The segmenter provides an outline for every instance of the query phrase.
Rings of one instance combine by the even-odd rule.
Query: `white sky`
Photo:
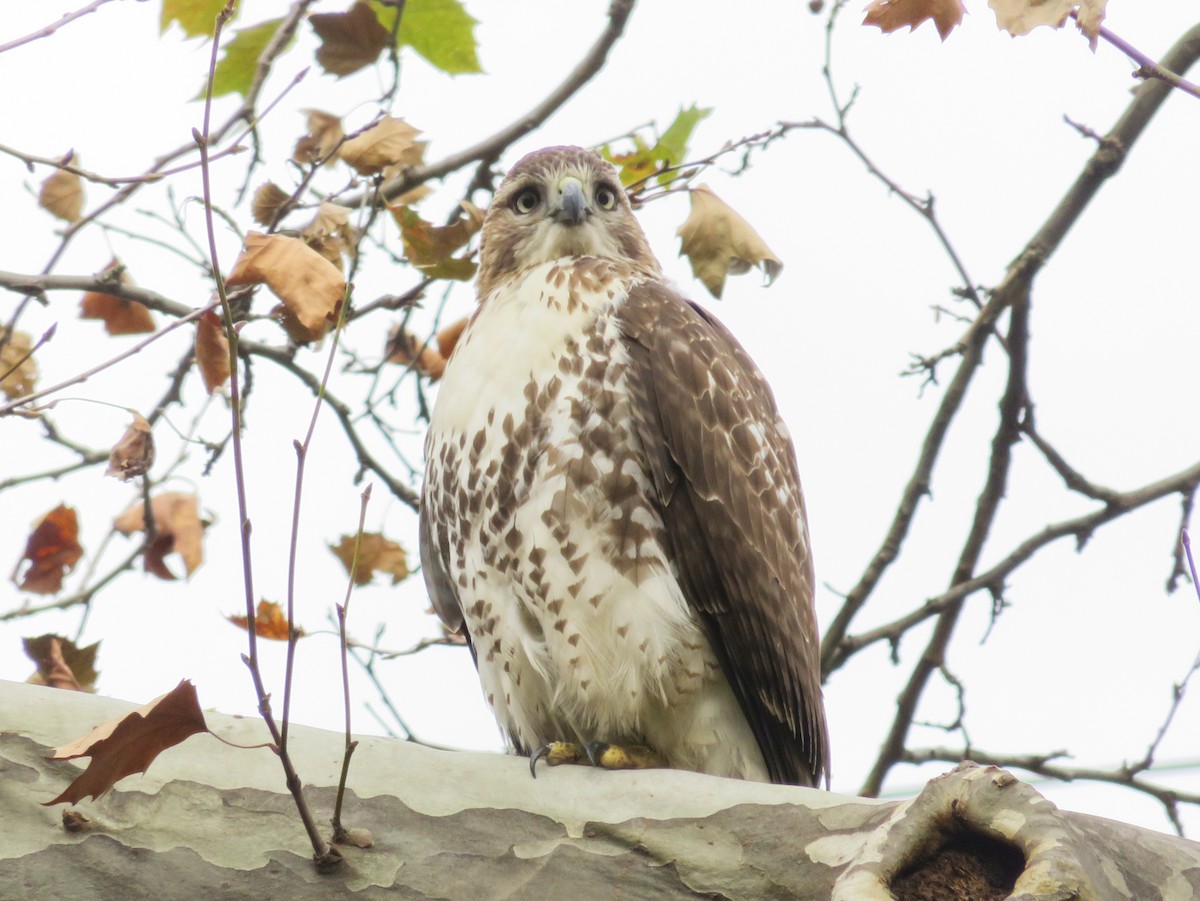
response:
[[[737,180],[715,173],[705,181],[753,223],[786,267],[769,291],[753,276],[731,279],[717,311],[767,372],[798,445],[820,578],[819,615],[827,623],[883,537],[940,393],[898,376],[912,353],[932,354],[956,341],[962,326],[930,310],[949,301],[955,275],[927,229],[829,135],[795,132]],[[1196,354],[1199,326],[1191,219],[1200,191],[1194,164],[1200,102],[1177,92],[1035,284],[1031,381],[1041,431],[1089,478],[1129,489],[1194,463],[1200,443]],[[860,27],[854,4],[836,32],[834,70],[843,91],[861,85],[850,128],[883,170],[912,192],[934,191],[942,221],[975,282],[992,286],[1076,176],[1093,147],[1062,121],[1063,114],[1104,133],[1127,104],[1131,63],[1104,43],[1094,56],[1077,33],[1044,29],[1018,41],[998,32],[986,4],[971,0],[969,17],[944,45],[930,25],[909,36]],[[1009,583],[1007,610],[984,645],[988,601],[971,599],[949,665],[967,683],[968,726],[975,745],[994,752],[1072,751],[1079,765],[1110,767],[1142,756],[1198,646],[1200,607],[1190,589],[1164,594],[1180,504],[1173,498],[1100,531],[1082,555],[1055,544]],[[681,104],[715,107],[692,141],[696,154],[785,120],[832,116],[821,78],[823,21],[795,2],[692,3],[643,0],[603,73],[538,132],[515,145],[503,163],[547,143],[592,144],[654,119],[665,127]],[[114,176],[138,174],[158,152],[186,143],[203,110],[189,101],[204,78],[208,46],[157,35],[159,3],[113,3],[52,37],[0,56],[0,143],[47,156],[75,148],[86,167]],[[142,702],[191,677],[204,705],[252,715],[256,704],[240,657],[245,637],[221,619],[243,603],[229,455],[202,481],[198,454],[171,487],[196,489],[218,522],[207,534],[207,562],[187,585],[128,574],[97,598],[83,641],[101,640],[101,692]],[[469,3],[487,76],[445,77],[408,53],[396,112],[427,133],[430,161],[471,144],[531,107],[567,73],[603,26],[606,2]],[[1003,373],[994,347],[949,441],[907,553],[852,630],[885,622],[945,588],[981,483]],[[283,599],[293,472],[292,440],[303,435],[312,403],[261,362],[249,416],[249,482],[258,596]],[[359,505],[352,464],[333,418],[324,413],[309,466],[298,595],[300,625],[317,631],[345,590],[341,566],[320,546],[354,530]],[[437,650],[383,667],[394,701],[422,738],[462,747],[500,747],[466,652]],[[853,794],[869,768],[927,627],[904,642],[898,670],[876,646],[834,676],[825,690],[834,743],[834,789]],[[81,509],[84,548],[92,553],[133,490],[96,472],[0,495],[0,565],[18,560],[29,523],[63,499]],[[287,180],[285,160],[311,106],[366,121],[387,71],[337,81],[314,70],[265,122],[264,176]],[[55,223],[30,194],[45,174],[0,156],[0,269],[38,272],[56,245]],[[1047,523],[1088,509],[1022,444],[1006,504],[983,559],[986,566]],[[191,271],[148,244],[93,233],[77,239],[56,272],[91,274],[117,252],[140,284],[190,305],[208,296]],[[78,296],[61,292],[21,322],[34,335],[58,321],[58,338],[39,358],[48,385],[133,344],[75,319]],[[394,590],[379,584],[354,594],[351,631],[364,641],[385,621],[384,646],[399,648],[433,632],[419,576]],[[294,715],[302,722],[337,728],[341,720],[335,640],[318,635],[301,642]],[[1185,3],[1112,0],[1108,26],[1147,53],[1159,57],[1196,17]],[[1061,805],[1167,829],[1156,803],[1111,788],[1038,786]],[[166,386],[161,365],[122,367],[65,393],[134,406],[150,405]],[[677,254],[674,230],[688,212],[683,197],[650,206],[641,218],[667,270],[693,298],[708,300]],[[77,611],[0,624],[0,678],[25,679],[31,667],[20,651],[20,636],[78,629]],[[0,419],[0,478],[53,464],[32,423]],[[65,403],[54,415],[79,440],[105,447],[122,433],[126,414],[100,406]],[[1200,760],[1200,702],[1189,696],[1159,754],[1163,762]],[[367,523],[415,549],[416,518],[377,484]],[[413,276],[376,258],[357,283],[359,302],[410,286]],[[46,24],[71,3],[6,8],[0,42]],[[298,47],[278,65],[263,97],[274,97],[316,46],[306,26]],[[936,685],[927,692],[920,719],[952,719],[953,692]],[[220,164],[218,202],[229,204],[243,164],[237,156]],[[246,2],[241,25],[281,14],[281,0]],[[935,771],[898,767],[888,785],[909,792]],[[461,178],[428,202],[427,215],[438,219],[460,194]],[[283,649],[266,645],[263,658],[278,703]],[[376,317],[377,336],[358,335],[357,347],[375,354],[385,339],[386,321]],[[1200,782],[1195,769],[1155,777],[1195,792]],[[166,236],[167,228],[129,210],[125,226]],[[336,372],[330,390],[352,398],[363,380]],[[200,193],[198,172],[172,182],[179,198]],[[918,728],[913,744],[953,744],[956,737]],[[0,613],[21,604],[22,594],[0,582]],[[471,295],[461,290],[449,301],[448,317],[467,312]],[[200,433],[217,438],[224,413],[214,407]],[[162,342],[172,364],[189,340],[183,334]],[[220,258],[228,271],[238,240],[224,233]],[[187,206],[190,233],[201,235],[200,207]],[[376,731],[375,721],[357,706],[356,729]],[[17,295],[0,294],[0,316],[9,317]],[[549,37],[535,23],[568,17]],[[148,190],[134,206],[164,208]],[[376,702],[357,672],[358,698]],[[419,461],[419,434],[405,439]],[[108,194],[90,185],[90,204]]]

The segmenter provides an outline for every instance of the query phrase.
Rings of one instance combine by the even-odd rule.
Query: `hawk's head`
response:
[[[525,267],[565,257],[597,257],[625,262],[658,273],[660,268],[637,221],[614,168],[595,152],[577,147],[549,147],[527,155],[514,166],[496,192],[483,224],[480,264],[477,281],[478,296],[482,300],[508,275]]]

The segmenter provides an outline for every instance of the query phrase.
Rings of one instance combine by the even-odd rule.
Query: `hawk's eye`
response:
[[[613,188],[605,184],[601,184],[597,189],[595,195],[596,202],[599,207],[604,210],[612,210],[617,204],[617,195]]]
[[[533,211],[540,201],[540,192],[535,188],[530,187],[524,189],[517,194],[513,202],[513,208],[522,214],[527,214]]]

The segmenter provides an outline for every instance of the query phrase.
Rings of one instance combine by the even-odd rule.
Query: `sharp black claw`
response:
[[[544,745],[536,750],[530,755],[530,763],[529,765],[532,778],[536,779],[536,764],[539,760],[548,756],[550,752],[550,745]]]

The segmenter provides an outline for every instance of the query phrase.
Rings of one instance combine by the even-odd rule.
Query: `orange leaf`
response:
[[[175,689],[125,716],[93,728],[86,736],[54,750],[49,759],[63,760],[86,756],[92,758],[86,768],[59,796],[43,805],[48,806],[62,802],[75,803],[87,797],[99,797],[123,777],[145,771],[159,754],[194,734],[208,730],[194,687],[190,681],[183,680]]]
[[[61,590],[64,575],[72,570],[84,553],[78,542],[78,522],[75,510],[68,506],[61,504],[44,516],[35,526],[28,538],[23,560],[29,560],[31,565],[26,571],[20,584],[20,589],[40,594],[54,594]]]
[[[114,335],[152,333],[157,329],[151,312],[141,303],[121,297],[96,291],[88,291],[82,296],[80,318],[103,320],[107,334]],[[101,274],[101,278],[115,280],[118,284],[132,286],[134,282],[127,270],[117,259],[113,259]]]
[[[359,545],[357,566],[354,566],[356,535],[344,535],[337,546],[330,546],[331,550],[343,564],[356,586],[370,583],[375,572],[391,574],[393,586],[409,575],[405,550],[398,544],[377,533],[363,533]]]
[[[195,347],[195,358],[207,391],[210,395],[230,378],[229,344],[222,319],[215,311],[210,310],[197,320]]]
[[[411,366],[418,372],[428,376],[432,382],[439,380],[444,371],[446,360],[435,346],[423,342],[397,324],[390,333],[385,353],[385,362]]]
[[[309,16],[309,22],[321,40],[321,45],[316,52],[316,59],[326,72],[341,77],[357,71],[375,62],[384,48],[390,43],[390,33],[380,23],[370,5],[359,0],[346,13],[318,13]]]
[[[444,360],[448,361],[462,334],[469,322],[469,317],[463,317],[438,331],[436,335],[436,342],[438,351]]]
[[[68,639],[52,634],[48,634],[35,638],[23,638],[23,644],[26,655],[37,664],[37,670],[27,681],[31,684],[43,685],[59,689],[80,691],[93,690],[97,675],[94,665],[98,642],[81,649]]]
[[[863,24],[878,26],[885,33],[890,33],[906,26],[913,30],[931,18],[934,22],[940,37],[944,41],[953,29],[961,23],[965,10],[962,0],[873,0],[866,9]]]
[[[203,562],[203,535],[206,524],[199,518],[198,499],[195,494],[178,492],[165,492],[152,498],[151,510],[154,520],[155,538],[144,554],[144,564],[147,571],[165,580],[173,580],[177,577],[166,567],[164,557],[173,552],[178,553],[184,561],[186,573],[189,577]],[[139,501],[131,506],[114,520],[114,528],[126,536],[145,529],[143,502]]]
[[[263,283],[283,302],[282,316],[283,325],[293,339],[299,342],[312,341],[321,338],[336,317],[346,289],[345,282],[336,266],[297,238],[251,232],[246,236],[245,248],[236,261],[227,279],[229,286]]]
[[[79,175],[59,168],[43,181],[39,194],[39,205],[56,217],[70,224],[80,219],[85,200],[83,185]],[[78,161],[73,152],[69,152],[59,162],[64,165]]]
[[[154,462],[155,448],[151,426],[140,414],[133,412],[134,420],[111,451],[108,468],[105,474],[119,477],[124,481],[146,473]]]
[[[255,619],[255,629],[256,635],[265,639],[285,641],[289,638],[288,621],[283,609],[278,603],[261,600],[257,607]],[[248,617],[240,615],[231,615],[226,618],[232,623],[242,629],[248,629]],[[297,637],[304,637],[304,630],[297,627],[296,631]]]

